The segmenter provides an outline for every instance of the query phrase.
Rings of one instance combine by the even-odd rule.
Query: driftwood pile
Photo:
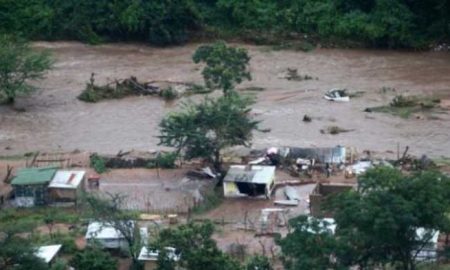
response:
[[[87,102],[97,102],[104,99],[117,99],[122,98],[128,96],[151,95],[160,95],[161,91],[160,88],[149,83],[143,83],[138,81],[137,78],[132,76],[129,78],[121,80],[116,80],[107,84],[103,85],[99,85],[95,84],[95,75],[96,74],[92,73],[89,81],[86,86],[85,90],[77,98],[81,100]]]

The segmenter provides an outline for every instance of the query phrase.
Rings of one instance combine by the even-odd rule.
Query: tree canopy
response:
[[[396,169],[387,167],[379,167],[368,171],[358,179],[358,188],[335,196],[325,206],[333,212],[335,221],[337,226],[335,234],[322,230],[319,222],[302,217],[291,220],[293,231],[279,241],[285,259],[284,262],[287,269],[324,269],[328,268],[343,269],[353,266],[358,266],[362,269],[382,268],[389,266],[406,270],[415,270],[419,261],[425,261],[429,258],[418,258],[422,250],[427,249],[432,238],[436,236],[436,232],[450,232],[450,221],[448,215],[450,207],[450,179],[441,173],[433,171],[423,171],[406,175]]]
[[[206,98],[199,104],[185,104],[183,111],[171,113],[160,122],[160,144],[171,147],[175,147],[179,152],[184,150],[184,155],[186,159],[201,158],[205,158],[213,163],[216,169],[221,170],[221,150],[228,147],[241,145],[244,146],[249,146],[252,138],[252,131],[257,130],[258,121],[254,120],[249,116],[251,100],[234,93],[232,95],[219,97],[218,99]]]
[[[44,74],[49,70],[52,64],[52,60],[49,53],[47,51],[39,52],[33,51],[30,47],[28,43],[23,40],[4,35],[0,35],[0,102],[5,101],[8,103],[13,103],[17,95],[27,93],[36,88],[29,82],[44,78]]]
[[[246,50],[242,48],[229,47],[225,42],[217,42],[211,45],[204,45],[199,47],[193,55],[193,59],[195,63],[202,62],[206,64],[202,72],[203,77],[205,81],[206,86],[211,89],[221,89],[225,95],[229,95],[232,90],[234,89],[235,85],[240,83],[244,80],[251,80],[251,75],[248,67],[250,59]]]
[[[75,39],[95,43],[105,40],[131,40],[144,41],[159,45],[179,44],[195,37],[239,37],[260,43],[272,44],[284,39],[305,40],[312,42],[330,43],[334,45],[354,45],[376,47],[401,47],[424,48],[431,43],[448,42],[450,38],[450,3],[446,0],[369,0],[365,1],[347,0],[257,0],[246,1],[236,0],[163,0],[159,1],[99,0],[2,0],[0,4],[0,32],[13,34],[21,33],[32,39]]]
[[[199,224],[189,223],[173,229],[165,229],[160,232],[157,240],[152,248],[157,247],[160,251],[165,247],[176,247],[177,251],[181,254],[180,260],[178,263],[183,269],[192,270],[203,269],[226,270],[239,270],[240,266],[238,262],[233,259],[228,255],[219,250],[215,241],[211,238],[214,231],[214,227],[212,223],[207,223]],[[159,260],[159,270],[166,269],[174,269],[172,268],[167,268],[165,264],[161,264],[161,260]],[[162,252],[159,256],[164,256]]]

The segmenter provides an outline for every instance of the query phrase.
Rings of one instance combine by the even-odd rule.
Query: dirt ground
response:
[[[367,107],[387,104],[395,94],[435,94],[450,98],[450,54],[443,52],[413,52],[362,50],[318,49],[311,52],[274,51],[268,48],[238,44],[247,47],[252,58],[251,63],[252,81],[244,83],[241,87],[258,86],[266,89],[257,93],[258,99],[254,109],[255,115],[262,121],[262,128],[272,128],[270,133],[255,134],[254,147],[263,147],[275,145],[304,146],[331,146],[340,145],[355,146],[358,150],[395,151],[398,143],[402,146],[410,145],[412,154],[426,154],[433,157],[450,156],[450,118],[448,114],[439,114],[440,120],[411,119],[407,120],[389,115],[362,112]],[[122,149],[148,150],[157,148],[158,123],[166,113],[179,107],[180,100],[174,105],[168,105],[158,98],[150,97],[134,97],[118,100],[89,104],[78,101],[76,97],[82,91],[92,72],[100,83],[133,75],[143,81],[158,80],[181,81],[201,83],[201,66],[193,64],[191,55],[199,44],[191,44],[180,47],[164,48],[154,48],[141,45],[121,44],[91,46],[73,42],[38,42],[35,47],[51,49],[56,58],[55,67],[39,85],[41,89],[31,96],[18,99],[16,107],[27,110],[22,112],[0,105],[0,156],[39,150],[54,151],[71,151],[75,149],[105,153],[116,153]],[[353,91],[365,91],[364,95],[347,103],[336,103],[328,102],[322,98],[324,91],[340,86]],[[296,68],[301,75],[309,75],[319,80],[289,81],[278,75],[289,67]],[[335,125],[354,131],[337,135],[320,134],[319,130],[331,125]],[[397,88],[397,93],[380,94],[379,90],[382,86]],[[304,113],[314,117],[311,123],[301,122]]]

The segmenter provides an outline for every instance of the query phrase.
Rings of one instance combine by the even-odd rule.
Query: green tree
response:
[[[195,105],[186,105],[183,111],[170,114],[160,122],[160,145],[163,145],[176,148],[178,153],[183,150],[186,159],[201,158],[205,158],[214,164],[215,170],[222,171],[221,164],[221,151],[225,148],[238,145],[249,146],[252,138],[252,134],[253,130],[257,129],[258,121],[252,120],[249,115],[251,100],[240,96],[236,93],[233,93],[228,96],[223,96],[216,99],[207,98],[199,104]]]
[[[248,67],[250,59],[246,50],[242,48],[236,48],[227,46],[225,42],[217,42],[213,44],[201,46],[197,49],[193,56],[193,60],[196,64],[201,62],[206,64],[202,72],[206,86],[211,89],[221,89],[225,95],[229,95],[232,90],[234,89],[235,85],[240,83],[244,80],[251,80],[251,75]]]
[[[215,241],[211,238],[214,231],[214,227],[212,223],[206,223],[200,224],[188,223],[172,229],[172,228],[162,230],[159,235],[157,241],[156,240],[152,247],[161,250],[165,247],[174,247],[181,255],[178,263],[183,269],[192,270],[202,269],[221,270],[240,270],[240,265],[236,261],[218,249]],[[161,262],[163,261],[159,260],[159,270],[172,268],[163,268]]]
[[[70,262],[70,264],[77,269],[90,270],[106,270],[117,269],[117,260],[113,258],[110,254],[97,248],[88,247],[82,251],[77,252],[74,256]]]
[[[277,239],[277,244],[280,245],[282,252],[282,260],[286,270],[326,269],[337,268],[336,263],[332,260],[337,244],[336,240],[330,228],[330,224],[325,221],[319,220],[305,216],[300,216],[290,220],[289,223],[293,231],[289,233],[283,239]]]
[[[17,95],[26,93],[36,89],[29,83],[38,79],[42,79],[45,73],[51,68],[52,62],[50,55],[47,51],[39,52],[33,51],[27,42],[19,39],[15,39],[9,36],[1,35],[0,38],[0,101],[4,100],[8,103],[13,103]]]
[[[132,260],[133,266],[137,266],[140,264],[138,260],[139,253],[142,246],[139,231],[134,221],[137,219],[136,213],[131,212],[123,209],[125,196],[119,194],[108,194],[108,198],[101,198],[97,196],[87,195],[85,199],[89,208],[91,216],[97,221],[108,224],[120,233],[124,238],[127,243],[127,251]]]
[[[335,218],[338,228],[336,235],[341,247],[336,254],[339,259],[347,265],[358,265],[362,267],[381,267],[387,264],[395,265],[404,270],[416,270],[417,258],[420,251],[425,248],[436,231],[448,232],[450,228],[450,222],[447,214],[450,206],[450,179],[437,172],[424,171],[409,175],[404,175],[395,169],[385,167],[381,167],[369,171],[359,179],[359,188],[340,195],[333,199],[331,207],[335,214]],[[420,233],[419,228],[423,229]]]
[[[25,270],[29,269],[44,270],[48,270],[48,266],[44,261],[39,258],[35,256],[36,249],[28,239],[22,237],[16,236],[20,231],[13,227],[13,225],[8,225],[1,228],[0,235],[0,269],[7,270]]]

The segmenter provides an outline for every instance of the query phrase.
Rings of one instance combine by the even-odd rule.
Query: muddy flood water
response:
[[[242,45],[250,50],[252,79],[239,87],[263,87],[265,91],[255,92],[258,101],[254,106],[254,114],[262,121],[261,128],[271,128],[271,133],[255,133],[254,147],[281,146],[332,146],[339,145],[354,146],[360,151],[368,149],[386,153],[396,151],[398,142],[402,147],[409,145],[413,154],[426,154],[433,157],[450,156],[450,115],[442,112],[432,120],[415,117],[404,119],[387,114],[363,112],[366,107],[385,105],[397,94],[434,95],[450,99],[450,53],[440,52],[412,52],[324,49],[317,49],[311,52],[273,51],[266,47]],[[121,44],[93,46],[69,42],[35,43],[36,48],[48,48],[54,53],[56,60],[55,67],[39,85],[41,89],[29,96],[18,99],[16,107],[26,109],[22,112],[6,106],[0,106],[0,155],[16,154],[39,150],[44,151],[71,151],[75,149],[105,153],[116,153],[120,150],[153,150],[158,148],[158,124],[165,114],[180,107],[180,100],[173,106],[156,97],[134,97],[91,104],[76,100],[93,71],[98,83],[135,76],[141,81],[161,80],[202,83],[201,66],[193,63],[190,57],[199,44],[163,49],[139,45]],[[324,91],[337,87],[366,92],[362,96],[345,103],[334,103],[322,99]],[[301,75],[309,75],[319,80],[289,81],[279,75],[288,68],[296,68]],[[336,135],[321,134],[320,130],[329,126],[338,126],[352,131]],[[391,87],[396,89],[395,93],[380,93],[380,87]],[[305,114],[312,116],[313,121],[307,124],[301,120]]]

